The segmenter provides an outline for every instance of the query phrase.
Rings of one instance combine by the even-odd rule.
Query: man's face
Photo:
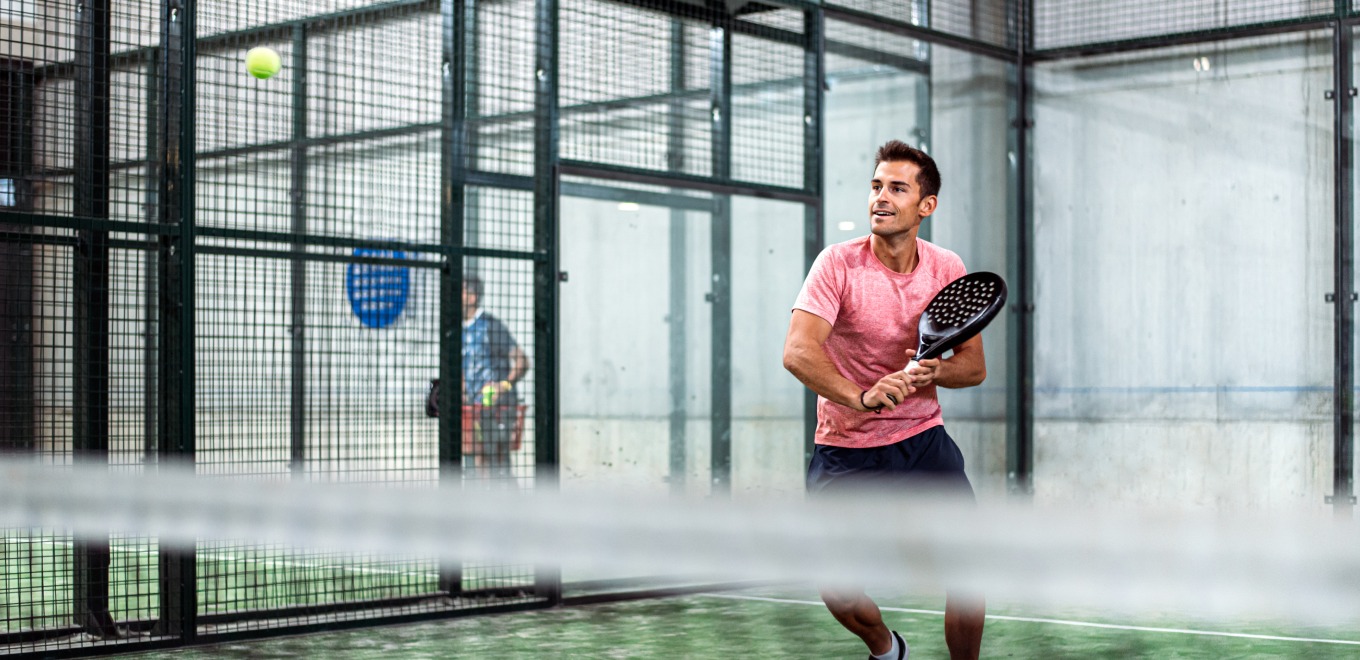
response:
[[[477,302],[477,297],[469,291],[466,285],[462,289],[462,302],[464,310],[472,310],[476,308]]]
[[[869,216],[871,232],[882,237],[891,237],[910,232],[920,225],[921,219],[931,214],[936,207],[936,197],[932,195],[922,198],[917,179],[919,167],[907,161],[886,161],[878,164],[871,185],[869,200]]]

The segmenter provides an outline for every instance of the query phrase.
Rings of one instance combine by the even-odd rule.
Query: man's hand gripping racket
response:
[[[1007,296],[1007,286],[998,274],[983,271],[967,274],[950,283],[938,292],[921,315],[918,326],[918,344],[914,357],[902,371],[905,376],[923,360],[935,359],[981,332],[995,317],[1004,306]],[[887,394],[895,406],[899,403],[894,395]]]

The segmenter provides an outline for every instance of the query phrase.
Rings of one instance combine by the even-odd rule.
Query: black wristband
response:
[[[880,414],[884,404],[880,404],[876,407],[871,407],[867,405],[864,400],[864,395],[867,394],[867,390],[863,390],[861,393],[860,398],[861,405],[867,410],[872,411],[876,414]]]

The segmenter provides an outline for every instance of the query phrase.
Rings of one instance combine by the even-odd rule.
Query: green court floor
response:
[[[140,658],[383,658],[666,658],[866,658],[862,645],[839,627],[820,605],[812,588],[785,587],[705,594],[465,618],[438,622],[317,634],[136,655]],[[1210,622],[1168,617],[1121,621],[1111,617],[1081,617],[1067,611],[1061,615],[993,604],[989,609],[983,658],[1360,658],[1360,623],[1347,629],[1273,626],[1268,623]],[[909,641],[913,658],[947,658],[942,631],[942,599],[898,597],[876,594],[886,621]]]

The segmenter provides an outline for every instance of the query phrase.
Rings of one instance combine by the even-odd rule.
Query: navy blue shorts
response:
[[[822,445],[816,446],[809,465],[806,481],[807,492],[811,495],[834,494],[863,488],[886,488],[907,490],[915,493],[965,498],[974,502],[974,492],[964,470],[964,459],[960,450],[942,426],[936,426],[893,444],[870,448],[847,448]]]

